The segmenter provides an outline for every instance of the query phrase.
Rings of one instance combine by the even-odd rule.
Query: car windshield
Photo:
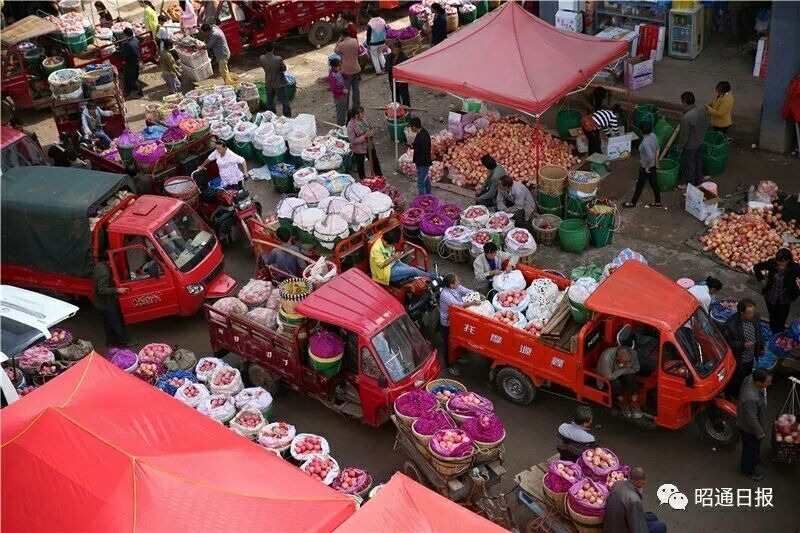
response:
[[[43,333],[37,329],[17,321],[9,317],[0,316],[0,336],[2,353],[10,357],[15,356],[39,340],[44,338]]]
[[[699,376],[704,377],[710,374],[724,358],[729,347],[707,313],[699,307],[688,321],[676,331],[675,336],[688,360],[695,369]]]
[[[44,159],[39,148],[29,138],[25,137],[20,139],[15,143],[1,150],[0,164],[3,174],[11,168],[20,167],[46,165],[47,163]]]
[[[184,205],[174,217],[154,233],[157,242],[177,268],[182,272],[188,272],[197,266],[211,251],[215,245],[216,239],[199,217],[189,206]]]
[[[372,338],[372,344],[393,382],[399,382],[418,369],[425,360],[429,349],[428,344],[422,336],[416,326],[407,315],[403,315],[389,325],[383,330]]]

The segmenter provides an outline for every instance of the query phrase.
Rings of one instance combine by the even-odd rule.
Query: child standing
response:
[[[348,91],[346,87],[346,76],[341,70],[341,60],[337,58],[333,58],[329,60],[330,69],[328,79],[329,90],[331,91],[336,109],[336,123],[341,126],[345,126],[346,122],[348,107]]]
[[[647,206],[650,207],[662,208],[661,196],[656,177],[657,163],[660,148],[656,135],[652,133],[652,124],[648,121],[643,121],[640,125],[640,129],[643,139],[639,146],[640,164],[639,173],[633,197],[630,201],[623,204],[623,207],[630,208],[635,207],[644,188],[646,183],[649,183],[654,195],[654,203]]]

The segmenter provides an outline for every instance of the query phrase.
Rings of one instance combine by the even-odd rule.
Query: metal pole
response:
[[[394,136],[395,158],[395,165],[397,165],[398,158],[399,158],[398,154],[399,146],[398,148],[399,141],[399,137],[397,133],[397,111],[394,107],[394,119],[393,117],[394,125]],[[396,81],[393,77],[392,84],[393,104],[397,104],[396,85]],[[394,173],[397,174],[397,169]],[[395,166],[396,169],[398,168]]]

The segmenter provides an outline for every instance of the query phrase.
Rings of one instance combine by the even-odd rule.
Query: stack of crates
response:
[[[213,74],[210,57],[205,49],[199,49],[193,52],[189,53],[178,50],[178,54],[183,70],[184,76],[189,79],[196,82],[202,81],[209,78]]]

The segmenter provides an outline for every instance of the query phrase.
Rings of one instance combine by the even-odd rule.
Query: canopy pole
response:
[[[536,178],[538,187],[538,173],[540,168],[541,162],[541,146],[540,123],[540,119],[538,115],[536,117],[535,126],[534,137],[536,145],[536,170],[537,174]]]
[[[395,159],[395,170],[394,174],[397,175],[397,162],[399,158],[398,153],[399,136],[397,133],[397,109],[395,106],[393,119],[394,127],[394,137]],[[396,81],[393,77],[392,84],[392,103],[397,105]]]

